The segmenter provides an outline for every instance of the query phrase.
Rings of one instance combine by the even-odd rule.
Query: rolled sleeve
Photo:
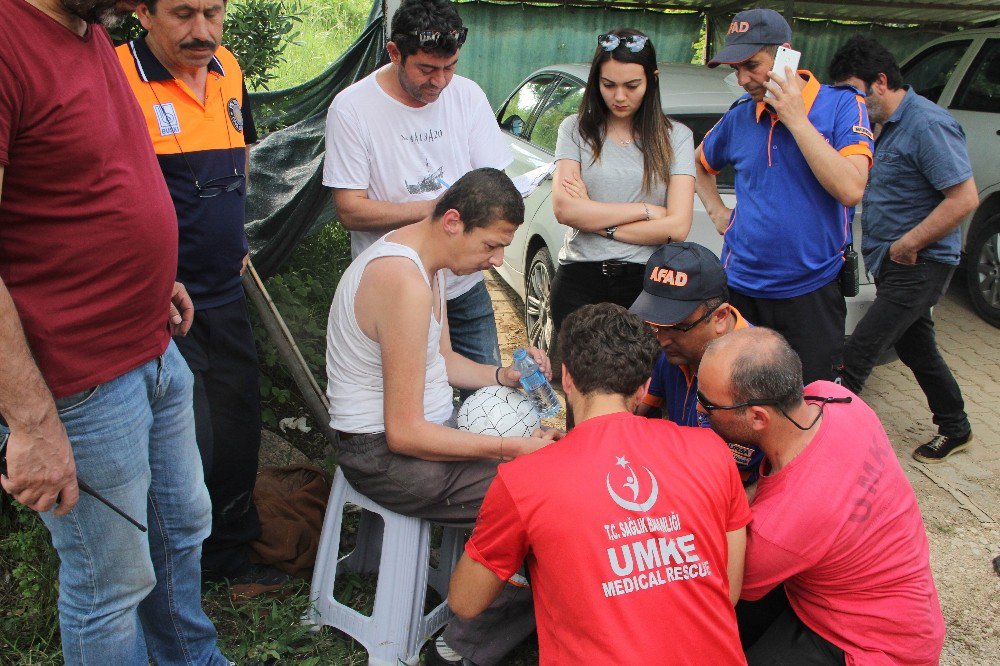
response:
[[[936,190],[941,191],[968,180],[973,174],[968,154],[966,138],[960,125],[953,123],[933,122],[920,133],[920,142],[918,157],[921,172]]]

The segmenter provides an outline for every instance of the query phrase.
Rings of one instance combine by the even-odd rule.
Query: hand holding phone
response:
[[[779,46],[775,58],[774,64],[771,71],[784,79],[786,76],[786,67],[790,68],[793,73],[797,71],[801,53],[797,51],[783,46]],[[773,98],[772,92],[769,89],[765,94],[765,98]]]

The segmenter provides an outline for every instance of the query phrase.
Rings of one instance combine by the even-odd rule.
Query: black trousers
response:
[[[643,284],[644,264],[630,263],[615,263],[606,266],[607,262],[577,262],[558,266],[551,288],[551,306],[554,332],[556,336],[567,316],[583,305],[610,302],[629,308],[641,292]]]
[[[773,299],[750,297],[731,290],[729,300],[751,324],[772,328],[783,335],[802,360],[804,384],[819,380],[834,380],[841,363],[846,315],[846,303],[841,291],[838,280],[834,278],[830,283],[811,292],[793,298]]]
[[[756,602],[741,601],[735,606],[741,641],[749,666],[829,666],[846,663],[843,650],[829,642],[803,623],[793,611],[782,586],[780,586]]]
[[[231,577],[239,574],[249,565],[247,544],[260,536],[260,523],[252,497],[258,466],[261,426],[261,418],[257,354],[245,297],[218,307],[196,311],[192,327],[186,336],[174,339],[194,375],[194,407],[196,434],[212,506],[213,521],[211,536],[203,543],[202,568],[207,578]]]
[[[617,262],[578,262],[559,265],[551,286],[551,309],[553,325],[553,341],[557,339],[563,323],[572,312],[585,305],[607,302],[615,303],[629,309],[641,292],[643,286],[644,264]],[[571,410],[567,404],[566,425],[568,431],[576,424]],[[562,362],[557,344],[552,365]]]
[[[894,347],[899,358],[913,373],[927,400],[940,434],[949,437],[962,437],[971,431],[960,388],[937,346],[931,310],[945,292],[955,270],[954,266],[932,261],[921,261],[911,266],[895,263],[887,257],[881,265],[876,282],[876,299],[845,345],[844,353],[843,384],[853,392],[860,393],[879,358],[890,347]]]

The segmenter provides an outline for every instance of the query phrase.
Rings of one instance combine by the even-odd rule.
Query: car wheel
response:
[[[555,273],[550,254],[547,248],[543,246],[537,250],[531,259],[527,273],[525,291],[525,325],[529,344],[549,353],[554,345],[550,295],[551,286]]]
[[[966,248],[967,260],[966,269],[967,285],[973,306],[980,316],[994,326],[1000,328],[1000,213],[974,225],[968,236]]]

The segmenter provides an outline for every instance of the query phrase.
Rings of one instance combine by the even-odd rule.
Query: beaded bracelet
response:
[[[495,380],[497,384],[503,386],[503,385],[500,379],[500,372],[503,368],[502,366],[498,366],[496,369],[495,374]]]

